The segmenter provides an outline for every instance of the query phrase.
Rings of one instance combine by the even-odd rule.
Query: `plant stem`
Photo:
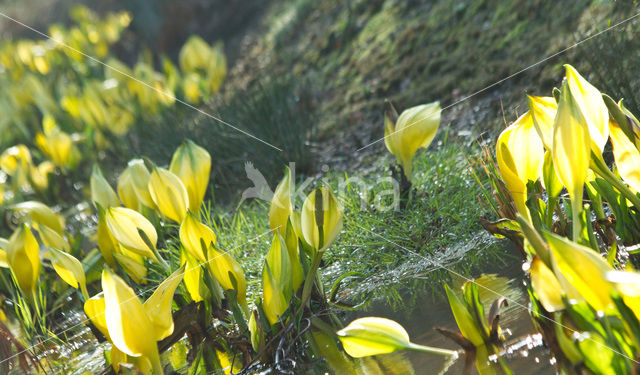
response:
[[[571,201],[572,221],[572,240],[575,242],[579,242],[582,230],[582,221],[581,217],[582,211],[582,190],[578,189],[576,193],[576,197]]]
[[[152,250],[158,262],[167,272],[171,273],[171,270],[169,265],[160,255],[158,251],[155,247],[151,247]]]
[[[322,256],[322,252],[316,251],[313,258],[312,263],[307,274],[304,284],[302,295],[301,304],[301,308],[304,308],[310,298],[313,285],[315,281],[315,276],[319,267]]]
[[[412,343],[411,342],[407,349],[409,350],[432,354],[443,356],[448,356],[458,358],[458,353],[457,351],[439,348],[430,347]]]

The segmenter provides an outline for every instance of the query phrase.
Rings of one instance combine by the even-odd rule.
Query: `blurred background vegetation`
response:
[[[562,72],[561,63],[570,63],[582,70],[599,73],[589,79],[609,93],[625,98],[632,111],[638,109],[637,89],[628,77],[636,77],[639,69],[632,55],[638,53],[637,19],[502,82],[491,85],[605,28],[633,15],[638,10],[634,1],[596,1],[554,2],[539,0],[400,1],[386,0],[313,1],[309,0],[147,1],[110,0],[98,2],[80,1],[99,14],[126,9],[132,16],[131,23],[110,51],[130,67],[148,50],[158,70],[165,55],[176,64],[180,48],[191,34],[199,35],[208,43],[222,42],[230,70],[220,93],[203,104],[201,108],[285,150],[284,154],[242,135],[189,108],[177,105],[170,111],[140,119],[136,131],[127,136],[122,150],[110,156],[122,156],[116,163],[141,154],[164,159],[187,135],[197,140],[214,154],[215,187],[230,199],[245,182],[235,176],[243,172],[244,160],[250,160],[274,182],[284,162],[297,161],[301,173],[314,175],[324,163],[341,169],[365,167],[382,148],[381,142],[358,153],[353,152],[383,136],[381,105],[388,98],[402,108],[439,99],[445,111],[442,124],[451,126],[451,136],[477,136],[488,132],[493,135],[526,108],[522,93],[547,95]],[[3,12],[42,31],[55,21],[70,25],[69,9],[80,2],[65,0],[42,2],[0,2]],[[38,38],[32,31],[2,18],[0,28],[3,38]],[[483,91],[465,101],[465,97],[478,91]]]

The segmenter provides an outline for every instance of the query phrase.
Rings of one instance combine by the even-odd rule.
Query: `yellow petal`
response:
[[[103,270],[102,275],[102,285],[104,293],[105,315],[106,324],[113,343],[118,349],[127,354],[133,356],[145,355],[154,350],[155,344],[153,328],[144,308],[143,305],[133,290],[118,276],[113,274],[107,270]]]
[[[239,264],[226,252],[220,252],[211,246],[208,250],[209,259],[207,264],[212,274],[225,290],[235,290],[237,294],[237,299],[241,305],[246,305],[246,282],[244,274]],[[236,289],[230,275],[231,273],[237,285]]]
[[[149,189],[151,196],[159,211],[166,217],[176,222],[180,223],[186,215],[189,205],[189,199],[185,187],[179,178],[171,172],[165,169],[159,168],[155,168],[151,175],[149,182]]]
[[[112,254],[118,263],[133,280],[135,282],[139,284],[145,284],[146,282],[147,269],[144,264],[144,260],[143,257],[136,253],[129,251],[118,244],[119,252]]]
[[[41,264],[39,254],[39,245],[29,226],[23,224],[15,231],[9,239],[6,250],[7,256],[7,260],[11,269],[14,274],[20,288],[24,293],[30,296],[35,290],[36,285],[38,278]]]
[[[0,156],[0,168],[6,173],[12,177],[19,169],[26,169],[32,162],[31,154],[29,150],[26,146],[21,144],[7,148]]]
[[[171,312],[171,308],[174,293],[183,278],[185,268],[182,266],[168,277],[159,285],[151,296],[145,301],[144,306],[146,312],[155,330],[155,339],[158,341],[163,339],[173,333],[174,325]]]
[[[542,179],[544,187],[549,197],[558,197],[561,192],[563,187],[562,183],[559,179],[553,165],[553,161],[551,151],[546,151],[544,155],[543,169],[542,174]]]
[[[439,102],[428,103],[407,109],[400,114],[396,123],[395,131],[389,138],[396,137],[391,142],[395,144],[397,154],[395,155],[401,163],[407,176],[411,176],[412,164],[412,160],[414,155],[419,148],[428,146],[434,138],[439,126],[440,120],[441,110]]]
[[[632,271],[609,271],[606,276],[607,280],[615,284],[618,292],[622,297],[624,302],[634,313],[637,318],[640,319],[640,273]]]
[[[591,140],[592,149],[597,155],[601,154],[609,136],[609,112],[603,99],[601,92],[592,85],[586,80],[570,65],[565,64],[566,76],[569,88],[577,106],[581,112],[588,125],[589,132]]]
[[[375,317],[367,317],[356,319],[343,329],[336,333],[343,345],[345,351],[351,356],[357,358],[381,354],[390,353],[399,350],[407,349],[411,347],[408,334],[402,326],[394,321],[388,319]]]
[[[27,201],[16,204],[12,207],[14,212],[18,213],[25,214],[34,222],[43,224],[61,234],[64,232],[65,223],[63,218],[59,215],[53,212],[53,210],[41,202],[33,201]]]
[[[301,229],[306,242],[312,246],[317,251],[323,252],[333,243],[342,229],[343,219],[343,215],[342,208],[333,194],[330,190],[324,187],[320,187],[308,195],[302,207],[301,220]]]
[[[188,213],[181,224],[179,232],[180,241],[191,256],[204,263],[207,262],[207,257],[204,251],[209,248],[210,245],[216,245],[216,236],[212,229],[198,221],[192,213]],[[205,249],[202,248],[204,244]]]
[[[543,232],[552,252],[552,261],[553,269],[557,279],[569,298],[575,298],[576,291],[581,297],[595,309],[599,311],[606,311],[612,303],[610,294],[613,290],[612,284],[606,280],[606,273],[612,269],[601,256],[591,249],[549,232]]]
[[[206,298],[208,294],[208,291],[205,286],[203,280],[201,267],[198,261],[185,252],[181,252],[181,264],[185,266],[184,282],[188,292],[194,302],[199,302]]]
[[[291,196],[292,181],[291,180],[291,171],[289,167],[285,167],[285,175],[276,188],[272,199],[269,211],[269,223],[272,230],[276,230],[283,236],[285,235],[287,223],[289,217],[292,211]]]
[[[276,324],[284,312],[288,307],[287,299],[281,289],[281,287],[269,267],[269,263],[265,263],[262,276],[263,284],[263,302],[264,310],[268,320],[271,325]]]
[[[530,112],[532,115],[533,122],[537,132],[546,149],[550,150],[552,147],[552,139],[554,119],[557,111],[557,103],[553,97],[540,97],[528,96],[528,100]]]
[[[590,150],[587,146],[591,143],[587,123],[569,90],[567,82],[564,80],[561,92],[557,115],[554,121],[552,155],[554,167],[559,178],[567,189],[572,201],[572,204],[582,206],[582,196],[583,186],[586,179],[590,161]]]
[[[612,122],[610,125],[610,136],[613,148],[613,152],[618,172],[624,181],[626,183],[636,192],[640,192],[640,152],[635,146],[633,142],[628,138],[620,127],[616,123]]]
[[[8,245],[8,240],[4,238],[0,238],[0,267],[5,268],[9,268],[9,264],[8,263],[6,250]]]
[[[84,297],[88,299],[88,294],[86,288],[86,282],[85,273],[82,264],[76,258],[69,254],[51,247],[49,249],[49,258],[54,269],[61,279],[71,286],[76,289],[80,289]]]
[[[518,211],[527,221],[531,221],[530,213],[526,205],[527,195],[527,190],[526,185],[522,180],[518,174],[516,163],[509,148],[509,142],[511,134],[515,127],[510,126],[501,133],[496,144],[496,158],[501,175],[514,201],[516,207]]]
[[[131,169],[127,168],[121,173],[118,179],[117,188],[118,195],[124,206],[133,210],[138,210],[140,206],[140,202],[136,193],[133,183],[132,173]]]
[[[563,289],[556,278],[554,274],[538,257],[534,257],[531,263],[530,273],[532,286],[542,305],[549,312],[559,311],[564,309],[564,304],[562,300]]]
[[[110,207],[116,207],[120,205],[116,193],[106,180],[98,166],[94,165],[90,179],[91,195],[92,201],[101,205],[105,210]]]
[[[134,189],[139,201],[143,203],[146,206],[155,209],[156,207],[155,203],[152,198],[148,188],[149,184],[150,174],[145,165],[143,159],[133,159],[128,164],[127,170],[130,170],[130,174]]]
[[[105,314],[108,331],[112,342],[118,349],[124,353],[135,357],[142,356],[148,357],[152,363],[159,363],[159,355],[155,337],[155,333],[152,323],[147,315],[143,305],[133,290],[121,278],[104,269],[101,278],[105,301]],[[155,366],[154,371],[159,367]],[[161,367],[159,373],[162,373]]]
[[[106,224],[105,212],[100,207],[98,217],[99,215],[98,222],[96,231],[97,243],[98,247],[102,255],[106,262],[109,266],[113,267],[115,266],[114,257],[114,253],[116,249],[116,241]]]
[[[105,313],[105,299],[102,293],[90,298],[85,301],[84,306],[84,311],[87,316],[91,321],[110,342],[111,340],[108,330],[107,325]]]
[[[41,240],[45,246],[49,247],[53,247],[60,250],[67,252],[71,251],[70,245],[67,242],[64,237],[57,232],[46,226],[38,223],[33,226],[38,232]]]
[[[139,213],[130,209],[122,207],[112,207],[107,210],[105,216],[106,224],[116,241],[128,249],[137,253],[155,260],[156,259],[152,249],[148,246],[140,235],[139,230],[145,233],[148,238],[151,242],[149,245],[155,247],[157,240],[157,232],[151,223],[143,216]]]
[[[169,170],[177,176],[182,182],[188,194],[188,206],[191,211],[198,214],[205,195],[210,177],[211,163],[211,156],[205,149],[197,145],[188,139],[187,141],[177,148],[172,158]]]

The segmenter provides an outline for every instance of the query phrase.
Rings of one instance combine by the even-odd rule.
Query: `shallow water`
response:
[[[536,334],[530,317],[527,312],[528,300],[523,283],[523,272],[521,268],[521,262],[514,259],[503,269],[494,274],[485,274],[475,280],[480,284],[479,292],[486,310],[495,299],[502,295],[507,298],[509,305],[501,309],[500,322],[506,341],[506,349],[499,353],[513,374],[556,374],[551,358],[547,349],[543,347],[540,335]],[[419,344],[450,349],[460,349],[457,345],[434,330],[436,326],[459,332],[448,304],[443,298],[433,298],[431,292],[424,292],[419,304],[409,312],[395,311],[387,305],[375,304],[364,312],[358,312],[357,316],[380,316],[396,320],[404,326],[412,341]],[[441,357],[411,352],[403,354],[411,363],[416,374],[437,374],[445,363]],[[463,355],[443,373],[447,374],[462,374],[464,369],[464,360]],[[495,362],[495,357],[477,358],[477,366],[489,366],[489,362]],[[501,372],[483,368],[480,374],[500,374]]]
[[[470,373],[491,374],[503,373],[491,367],[499,356],[514,374],[554,374],[553,361],[533,327],[530,317],[527,312],[528,300],[523,283],[523,273],[520,260],[512,257],[503,268],[487,270],[494,273],[482,275],[474,280],[479,284],[480,296],[486,310],[498,296],[504,296],[509,304],[501,310],[500,325],[506,340],[506,348],[498,356],[479,352],[475,362],[482,370],[474,370]],[[400,306],[394,309],[390,305],[380,302],[373,303],[364,311],[357,311],[349,315],[345,322],[364,316],[379,316],[396,320],[405,327],[413,342],[424,345],[459,350],[457,345],[434,330],[435,326],[458,332],[457,327],[446,299],[434,296],[432,291],[426,290],[413,300],[420,301],[414,306]],[[50,373],[67,373],[72,374],[101,373],[105,366],[104,351],[110,345],[98,343],[89,329],[83,323],[85,316],[80,312],[71,312],[56,331],[67,331],[66,345],[57,346],[53,343],[40,357],[48,366]],[[349,366],[335,369],[336,374],[356,374],[363,373],[384,374],[463,374],[465,366],[464,354],[460,350],[460,359],[445,366],[445,362],[441,357],[415,352],[399,353],[353,362],[345,361]],[[465,281],[464,277],[452,274],[453,286],[459,286]]]

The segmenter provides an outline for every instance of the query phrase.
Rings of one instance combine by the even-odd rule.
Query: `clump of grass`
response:
[[[278,150],[244,134],[210,117],[200,114],[192,117],[193,109],[183,108],[154,121],[147,125],[139,126],[137,134],[130,136],[129,143],[137,153],[148,156],[153,160],[167,160],[170,152],[186,138],[197,140],[198,144],[210,151],[213,156],[214,181],[218,201],[230,202],[249,183],[245,176],[245,163],[250,162],[270,181],[279,180],[282,166],[295,161],[298,173],[311,172],[315,154],[310,144],[316,133],[317,123],[314,113],[315,105],[309,85],[294,80],[290,75],[257,82],[245,91],[238,92],[228,98],[219,97],[202,110],[282,150]]]

